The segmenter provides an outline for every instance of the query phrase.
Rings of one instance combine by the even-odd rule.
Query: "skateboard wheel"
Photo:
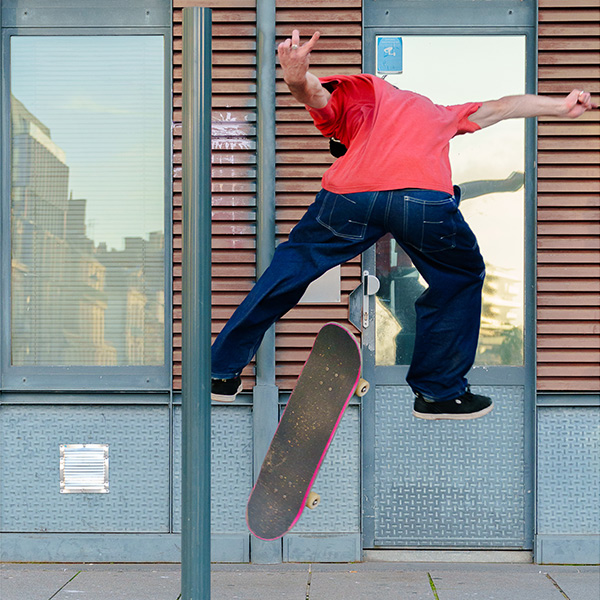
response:
[[[319,494],[316,493],[311,491],[309,494],[306,504],[307,507],[312,510],[316,508],[320,502],[321,498],[320,498]]]
[[[362,397],[367,394],[370,388],[370,386],[369,382],[361,378],[358,383],[355,393],[358,397]]]

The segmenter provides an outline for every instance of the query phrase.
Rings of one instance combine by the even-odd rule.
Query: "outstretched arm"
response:
[[[293,30],[292,37],[279,44],[278,49],[279,60],[282,67],[284,80],[293,96],[301,103],[318,109],[326,106],[331,94],[322,86],[317,77],[308,71],[310,54],[320,36],[320,32],[315,32],[309,41],[300,46],[299,30]]]
[[[477,124],[482,128],[487,127],[505,119],[535,117],[550,117],[577,118],[587,111],[599,108],[596,104],[592,103],[590,94],[583,91],[573,90],[569,95],[561,99],[544,96],[530,95],[508,96],[497,100],[484,102],[478,110],[470,116],[469,120]]]

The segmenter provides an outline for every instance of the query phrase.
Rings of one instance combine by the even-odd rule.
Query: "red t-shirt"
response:
[[[397,89],[389,83],[373,75],[363,74],[350,76],[336,76],[320,78],[321,83],[333,90],[327,105],[321,109],[307,107],[317,128],[327,137],[335,137],[349,149],[323,175],[322,186],[333,193],[345,193],[413,188],[436,190],[453,193],[449,155],[449,142],[455,135],[477,131],[481,127],[467,118],[482,106],[478,102],[452,106],[437,105],[422,95]]]

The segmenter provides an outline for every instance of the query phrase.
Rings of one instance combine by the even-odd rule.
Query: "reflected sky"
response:
[[[52,141],[64,151],[69,169],[69,190],[75,198],[87,199],[87,235],[97,243],[106,242],[108,248],[123,249],[123,237],[147,237],[149,232],[164,230],[164,50],[163,36],[15,36],[11,38],[11,92],[38,119],[50,129]]]
[[[525,36],[419,36],[403,35],[403,73],[386,76],[386,80],[402,89],[413,91],[427,96],[437,103],[447,105],[495,99],[506,95],[521,94],[525,92]],[[461,203],[461,210],[477,235],[486,261],[521,277],[523,266],[524,234],[523,189],[517,191],[481,196]],[[484,179],[497,180],[507,179],[514,171],[524,172],[524,120],[505,121],[476,133],[458,136],[452,140],[450,155],[454,184]]]

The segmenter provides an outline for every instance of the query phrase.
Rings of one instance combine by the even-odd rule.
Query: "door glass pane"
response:
[[[11,316],[11,356],[13,365],[160,365],[164,363],[164,200],[164,44],[162,36],[14,36],[10,45],[11,169],[11,241],[12,245]]]
[[[476,365],[523,365],[524,239],[524,208],[525,128],[523,119],[505,121],[476,133],[458,136],[452,140],[450,155],[454,182],[462,188],[461,211],[475,233],[486,263],[486,269],[480,337]],[[439,104],[449,105],[481,100],[491,100],[507,95],[525,93],[525,36],[402,36],[402,73],[385,75],[387,81],[400,88],[424,94]],[[376,254],[377,275],[382,283],[377,299],[376,333],[377,337],[376,363],[380,365],[410,364],[415,336],[415,318],[414,303],[426,286],[406,255],[390,236],[377,243]]]

